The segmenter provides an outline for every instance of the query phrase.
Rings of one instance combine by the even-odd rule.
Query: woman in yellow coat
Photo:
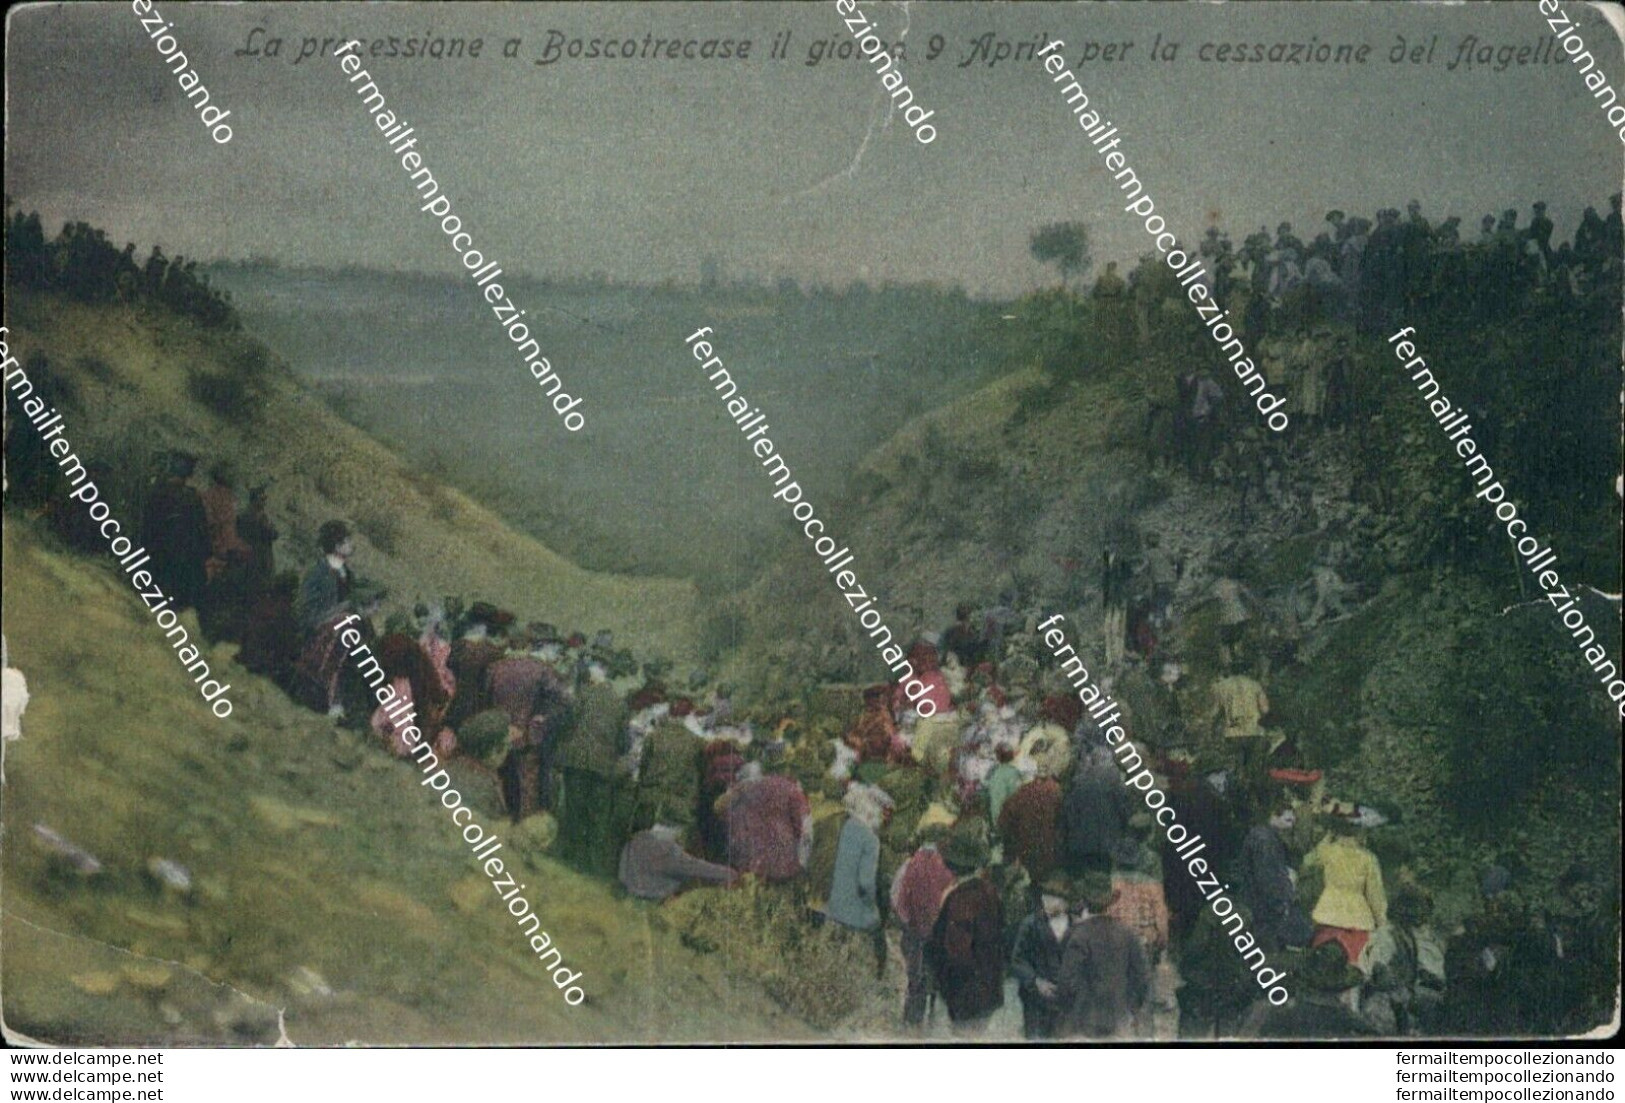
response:
[[[1320,843],[1304,860],[1305,869],[1319,867],[1324,873],[1324,887],[1311,915],[1316,927],[1310,948],[1335,940],[1343,947],[1351,965],[1356,963],[1372,932],[1387,923],[1387,903],[1379,860],[1358,840],[1358,826],[1335,818],[1332,822],[1333,833]]]

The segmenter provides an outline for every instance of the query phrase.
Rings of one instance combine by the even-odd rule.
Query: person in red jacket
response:
[[[892,912],[901,926],[901,948],[905,961],[907,984],[903,1014],[904,1026],[917,1027],[923,1022],[928,1002],[929,984],[924,951],[934,929],[945,895],[957,880],[938,851],[937,842],[945,833],[941,827],[928,827],[921,831],[921,846],[898,870],[891,889]]]
[[[890,707],[891,686],[883,684],[868,687],[863,694],[864,710],[843,739],[844,744],[858,755],[860,762],[888,762],[905,763],[909,760],[907,747],[900,741]]]
[[[1059,864],[1061,841],[1059,820],[1062,795],[1059,783],[1052,778],[1042,777],[1024,784],[1004,801],[997,824],[1006,862],[1019,861],[1035,884],[1043,881]]]
[[[954,709],[952,695],[940,666],[937,648],[928,641],[920,640],[911,647],[906,656],[914,677],[900,679],[893,690],[893,710],[899,714],[913,707],[918,711],[924,702],[930,701],[933,712],[920,715],[946,715]],[[910,696],[907,690],[910,684],[923,685],[923,692]]]
[[[927,947],[927,958],[956,1034],[975,1034],[985,1030],[990,1016],[1002,1006],[1005,951],[1003,908],[997,890],[981,872],[987,860],[986,843],[974,832],[957,829],[943,846],[942,859],[959,880],[945,895]]]
[[[716,801],[715,809],[726,821],[727,865],[743,873],[754,873],[765,882],[784,882],[798,877],[804,872],[811,851],[812,827],[809,803],[798,781],[783,775],[762,776],[759,763],[750,763],[740,771],[740,780]]]

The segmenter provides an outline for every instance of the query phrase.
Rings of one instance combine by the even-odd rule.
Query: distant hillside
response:
[[[682,337],[707,324],[741,390],[771,418],[775,438],[795,461],[800,479],[826,497],[841,492],[858,459],[908,419],[978,387],[996,365],[978,338],[990,310],[956,292],[930,287],[823,289],[724,287],[629,287],[499,279],[573,396],[582,397],[587,427],[575,436],[559,432],[489,308],[468,280],[365,271],[271,270],[229,266],[211,270],[211,282],[229,289],[243,321],[341,413],[414,465],[490,507],[508,522],[590,569],[642,576],[692,578],[709,589],[728,589],[756,576],[778,539],[777,513],[762,494],[756,467],[682,345]]]
[[[565,630],[611,628],[641,655],[663,654],[685,662],[694,652],[696,591],[691,583],[653,578],[627,579],[583,570],[456,491],[447,488],[336,415],[287,368],[246,336],[206,331],[169,314],[71,302],[53,295],[18,295],[9,305],[12,351],[25,365],[45,359],[46,368],[29,372],[73,396],[64,410],[66,433],[87,459],[105,463],[115,474],[112,501],[132,525],[140,520],[123,507],[139,496],[141,475],[161,449],[186,448],[201,456],[204,472],[220,456],[233,460],[244,486],[270,481],[270,514],[283,535],[277,546],[278,566],[302,569],[315,557],[314,536],[321,522],[334,517],[350,520],[359,533],[356,569],[393,590],[392,606],[448,595],[489,600],[514,610],[522,620],[548,620]],[[512,379],[513,398],[526,397],[521,380]],[[13,431],[32,432],[24,421]]]

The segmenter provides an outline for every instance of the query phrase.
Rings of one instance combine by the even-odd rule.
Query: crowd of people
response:
[[[1587,206],[1571,240],[1553,243],[1554,226],[1544,202],[1535,202],[1522,226],[1517,209],[1483,216],[1477,236],[1463,235],[1459,216],[1432,222],[1415,199],[1404,210],[1385,208],[1368,218],[1333,209],[1307,245],[1288,222],[1247,235],[1239,247],[1219,227],[1210,227],[1200,246],[1205,281],[1215,300],[1225,306],[1266,379],[1284,384],[1294,425],[1332,429],[1361,423],[1369,404],[1353,337],[1388,333],[1421,313],[1441,311],[1464,324],[1511,316],[1524,309],[1593,312],[1600,326],[1617,320],[1625,240],[1620,193],[1613,194],[1607,217]],[[1211,340],[1192,323],[1184,290],[1157,257],[1148,257],[1124,279],[1110,263],[1091,289],[1099,325],[1109,344],[1151,346],[1153,330],[1194,331],[1169,394],[1153,387],[1147,435],[1155,453],[1173,458],[1193,477],[1208,478],[1219,468],[1248,468],[1239,434],[1247,419],[1232,426],[1222,371],[1202,366],[1211,359]]]
[[[639,662],[607,632],[564,634],[486,602],[421,604],[376,622],[388,594],[354,575],[354,538],[341,520],[321,526],[318,558],[300,574],[278,573],[262,487],[239,509],[229,466],[216,465],[205,488],[192,486],[193,458],[175,454],[149,497],[141,533],[178,604],[193,604],[211,638],[240,640],[239,662],[275,680],[305,706],[373,736],[382,752],[410,756],[396,717],[432,734],[436,754],[490,774],[503,809],[515,822],[544,814],[556,825],[555,857],[653,903],[686,891],[727,891],[743,879],[793,898],[809,922],[851,942],[854,970],[902,965],[901,1025],[920,1031],[938,1014],[959,1034],[983,1032],[1005,1002],[1019,1003],[1025,1037],[1341,1036],[1478,1030],[1489,998],[1520,1028],[1538,1032],[1559,1022],[1549,971],[1561,967],[1561,936],[1545,917],[1501,903],[1512,874],[1499,866],[1484,875],[1485,913],[1447,940],[1430,924],[1431,894],[1408,869],[1387,873],[1361,836],[1390,829],[1384,812],[1327,794],[1324,778],[1269,721],[1259,602],[1233,578],[1195,592],[1180,560],[1149,539],[1138,555],[1108,553],[1102,564],[1111,688],[1183,821],[1210,843],[1210,866],[1235,888],[1261,944],[1291,978],[1292,1001],[1269,1005],[1184,868],[1133,800],[1099,727],[1040,665],[1033,616],[961,606],[952,625],[916,640],[908,657],[928,690],[914,701],[887,684],[848,694],[818,716],[736,712],[730,689],[697,670],[679,684],[664,661]],[[1192,607],[1212,609],[1218,674],[1201,693],[1175,692],[1184,672],[1157,644]],[[373,708],[371,691],[338,642],[335,624],[352,613],[405,710]],[[819,738],[838,718],[840,739]]]
[[[488,773],[501,808],[515,823],[544,815],[556,828],[553,856],[654,906],[685,892],[734,892],[744,881],[792,901],[805,923],[851,944],[851,969],[901,980],[899,1025],[917,1033],[942,1020],[963,1036],[986,1034],[1006,1006],[1018,1004],[1025,1038],[1307,1037],[1564,1031],[1580,1003],[1572,963],[1596,938],[1522,896],[1509,861],[1482,871],[1480,910],[1449,931],[1433,923],[1433,892],[1411,868],[1385,870],[1372,845],[1398,815],[1328,792],[1326,776],[1272,720],[1266,681],[1282,660],[1280,618],[1235,578],[1196,578],[1156,533],[1107,545],[1100,567],[1102,686],[1121,703],[1125,724],[1184,823],[1208,842],[1208,865],[1235,890],[1249,928],[1289,978],[1290,1001],[1272,1006],[1146,809],[1137,807],[1099,726],[1046,662],[1035,627],[1042,612],[1009,594],[987,609],[963,604],[943,631],[922,633],[906,654],[926,693],[908,697],[896,686],[852,687],[784,712],[736,708],[731,689],[698,669],[679,679],[665,660],[639,661],[608,632],[564,632],[481,600],[403,601],[355,574],[353,533],[341,519],[321,525],[314,561],[279,572],[265,486],[244,486],[229,462],[214,463],[201,487],[196,456],[170,452],[142,496],[140,538],[175,609],[194,608],[208,638],[239,643],[237,661],[312,710],[374,738],[381,754],[412,755],[400,729],[414,721],[441,760]],[[1248,323],[1266,329],[1296,302],[1355,326],[1387,325],[1403,296],[1444,293],[1455,267],[1483,262],[1561,294],[1586,294],[1595,281],[1618,277],[1619,197],[1607,221],[1589,211],[1574,242],[1553,249],[1542,207],[1522,230],[1511,211],[1474,246],[1460,243],[1454,218],[1432,228],[1417,210],[1379,212],[1376,223],[1336,213],[1307,249],[1286,226],[1235,249],[1217,232],[1204,244],[1218,292],[1249,292]],[[1292,637],[1345,613],[1350,585],[1323,563],[1291,611]],[[384,710],[338,640],[338,621],[360,631],[403,708]],[[50,508],[51,465],[12,455],[13,503]],[[1224,394],[1196,371],[1180,385],[1184,425],[1215,418]],[[1188,665],[1171,646],[1195,615],[1213,621],[1212,650]],[[1314,401],[1335,418],[1346,383],[1333,359]],[[45,248],[59,274],[78,271],[82,233]],[[139,279],[126,270],[102,292],[168,286],[151,260]],[[1194,430],[1186,435],[1197,468],[1212,459]],[[79,510],[52,514],[71,543]]]
[[[236,327],[237,319],[228,294],[211,288],[207,275],[197,271],[197,260],[178,255],[171,260],[155,245],[145,260],[138,260],[133,242],[119,250],[102,230],[82,221],[65,223],[57,238],[48,240],[38,213],[18,211],[9,216],[5,239],[7,280],[35,290],[54,290],[84,302],[152,303],[211,327]]]
[[[745,879],[792,899],[807,922],[851,943],[853,967],[885,976],[889,961],[902,959],[901,1027],[918,1032],[942,1016],[956,1034],[983,1033],[1003,1006],[1019,1002],[1024,1037],[1337,1036],[1560,1029],[1564,938],[1554,917],[1513,902],[1510,871],[1498,866],[1484,874],[1484,911],[1447,939],[1431,923],[1431,893],[1408,868],[1386,873],[1361,836],[1390,829],[1384,812],[1327,794],[1324,778],[1269,721],[1267,608],[1233,578],[1196,586],[1183,561],[1149,533],[1135,554],[1109,549],[1101,564],[1107,688],[1183,822],[1208,842],[1210,866],[1235,889],[1260,944],[1292,979],[1286,1007],[1269,1005],[1183,865],[1134,801],[1099,726],[1040,660],[1035,611],[961,606],[952,625],[916,640],[907,655],[927,691],[911,700],[898,686],[874,685],[802,715],[736,711],[731,690],[696,670],[679,683],[661,659],[640,663],[607,632],[565,634],[484,601],[421,603],[378,620],[389,594],[354,574],[352,532],[338,519],[320,526],[318,557],[301,572],[279,571],[264,485],[240,491],[231,465],[217,462],[199,488],[195,456],[169,452],[147,493],[139,532],[175,608],[193,607],[211,640],[239,642],[237,661],[341,725],[371,734],[383,754],[412,755],[399,729],[415,721],[440,757],[488,774],[501,809],[516,822],[545,815],[555,857],[655,904],[684,891],[728,891]],[[1194,695],[1165,641],[1194,608],[1215,621],[1215,678]],[[412,707],[384,710],[338,640],[337,624],[351,615],[394,691]],[[1310,620],[1342,615],[1343,586],[1320,586]]]

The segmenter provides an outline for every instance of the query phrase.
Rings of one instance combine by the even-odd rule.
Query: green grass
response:
[[[231,685],[232,718],[212,716],[140,601],[114,572],[112,558],[69,555],[31,520],[8,512],[4,532],[4,623],[13,663],[27,674],[31,696],[22,740],[6,749],[0,982],[7,1028],[45,1041],[151,1045],[276,1040],[276,1008],[296,1044],[732,1041],[806,1038],[808,1030],[749,982],[740,982],[651,922],[649,910],[544,857],[522,875],[535,908],[589,995],[585,1006],[568,1008],[467,851],[444,809],[426,797],[411,768],[289,701],[277,688],[231,664],[229,644],[205,656]],[[304,566],[318,524],[336,515],[358,524],[358,571],[391,587],[395,608],[447,593],[485,599],[564,628],[611,628],[641,653],[692,661],[700,634],[691,584],[584,572],[460,494],[406,469],[389,450],[340,420],[242,338],[209,334],[173,319],[32,297],[15,304],[10,346],[22,362],[39,353],[73,382],[83,406],[64,431],[85,460],[103,458],[135,486],[129,468],[166,447],[233,459],[246,485],[269,481],[281,566]],[[198,374],[237,381],[260,397],[254,419],[223,418],[191,397]],[[98,856],[106,871],[87,881],[64,869],[33,837],[41,822]],[[145,871],[159,857],[189,868],[196,891],[187,899],[164,893]],[[479,818],[509,840],[487,781],[459,766],[458,785],[485,802]],[[312,973],[334,991],[313,993]]]
[[[211,668],[228,670],[235,713],[223,722],[210,714],[140,601],[99,561],[54,551],[29,522],[10,520],[4,532],[6,630],[13,663],[26,672],[31,695],[22,739],[6,749],[2,991],[7,1027],[50,1042],[166,1044],[228,1040],[273,1041],[277,1033],[223,1034],[214,1017],[235,1007],[286,1008],[287,1034],[298,1044],[484,1043],[737,1040],[804,1037],[805,1027],[649,922],[647,910],[545,857],[521,874],[531,901],[590,996],[584,1007],[567,1008],[438,804],[427,797],[412,768],[292,703],[273,686],[230,665],[228,644],[207,654]],[[106,871],[88,881],[63,871],[33,838],[33,824],[44,823],[99,857]],[[143,873],[152,858],[177,860],[191,871],[196,891],[190,901],[162,894]],[[477,814],[515,852],[512,829],[498,817],[489,787],[465,769],[457,785],[484,805]],[[300,995],[300,969],[315,970],[337,993],[326,999]],[[145,970],[168,974],[156,990],[142,985]]]

